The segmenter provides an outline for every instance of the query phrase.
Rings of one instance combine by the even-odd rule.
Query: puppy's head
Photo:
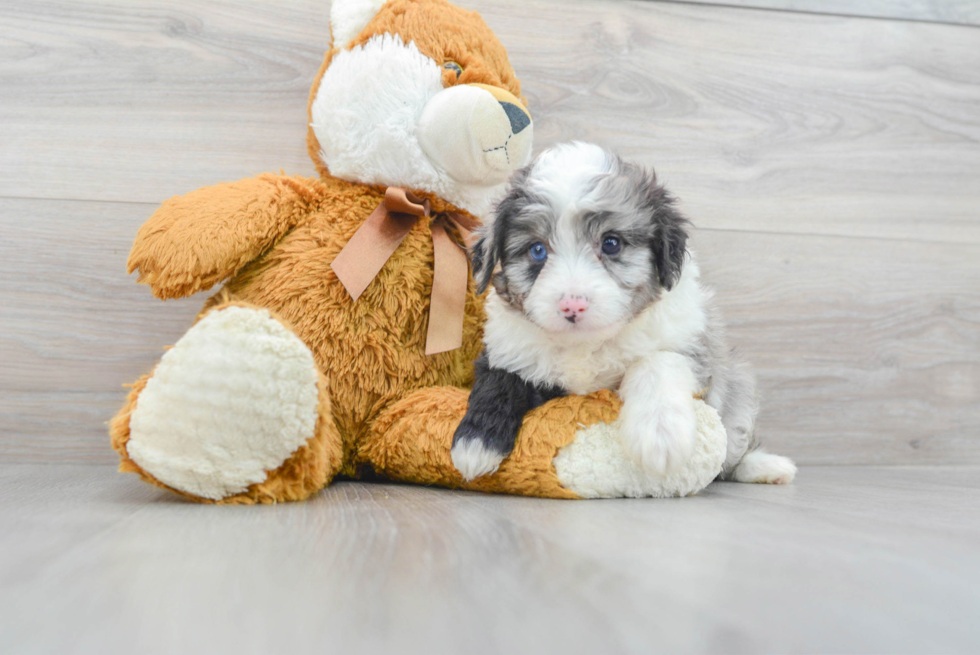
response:
[[[491,282],[500,297],[540,327],[551,332],[587,337],[623,325],[679,282],[686,255],[686,222],[673,207],[673,200],[657,182],[655,174],[592,145],[575,142],[551,148],[515,175],[505,196],[474,247],[473,260],[474,275],[481,293]]]

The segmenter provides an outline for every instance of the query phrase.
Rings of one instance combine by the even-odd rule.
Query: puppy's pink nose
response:
[[[581,296],[566,296],[559,301],[559,309],[566,319],[573,322],[588,309],[588,303],[587,299]]]

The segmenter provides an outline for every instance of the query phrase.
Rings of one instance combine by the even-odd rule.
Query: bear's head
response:
[[[527,164],[531,155],[533,128],[516,77],[503,47],[479,15],[439,0],[334,0],[331,9],[332,45],[323,62],[310,94],[308,149],[321,174],[361,183],[399,186],[430,192],[480,217],[512,171]]]

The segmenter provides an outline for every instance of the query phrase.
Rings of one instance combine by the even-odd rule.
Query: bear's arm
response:
[[[202,188],[185,195],[172,198],[163,203],[139,230],[128,260],[128,272],[139,271],[138,282],[150,285],[154,295],[162,299],[183,297],[208,288],[230,277],[270,247],[305,217],[320,198],[319,181],[312,179],[265,174],[258,177]]]

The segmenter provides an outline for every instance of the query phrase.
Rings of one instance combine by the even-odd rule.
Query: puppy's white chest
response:
[[[586,394],[602,389],[614,389],[618,387],[625,373],[626,365],[617,352],[611,352],[608,346],[598,348],[587,346],[580,346],[562,350],[555,359],[556,369],[555,376],[562,387],[572,394]]]

